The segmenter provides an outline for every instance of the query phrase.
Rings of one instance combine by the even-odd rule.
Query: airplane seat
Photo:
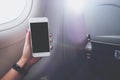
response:
[[[93,55],[92,61],[90,65],[91,66],[92,74],[91,80],[118,80],[120,79],[119,74],[120,74],[119,65],[120,67],[119,62],[120,62],[119,59],[120,35],[120,30],[119,32],[120,26],[120,1],[118,0],[92,0],[88,6],[86,10],[85,17],[86,26],[89,34],[90,34],[91,38],[92,46],[92,50],[91,54]]]

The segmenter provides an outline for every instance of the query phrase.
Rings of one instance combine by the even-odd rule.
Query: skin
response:
[[[30,40],[30,32],[29,29],[26,35],[25,44],[24,43],[23,53],[21,57],[18,61],[17,63],[20,67],[24,68],[23,67],[27,70],[29,70],[30,67],[34,64],[40,60],[40,58],[38,58],[32,57],[31,47]],[[2,79],[0,80],[22,80],[23,79],[25,75],[23,75],[18,72],[12,68],[2,77]],[[52,42],[52,38],[51,40],[52,34],[50,34],[50,43]],[[52,46],[49,47],[52,48]]]

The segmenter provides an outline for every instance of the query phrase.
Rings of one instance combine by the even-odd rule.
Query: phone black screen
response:
[[[48,23],[46,22],[41,22],[39,23],[30,23],[31,31],[31,37],[32,45],[32,49],[33,53],[45,52],[49,52],[49,42],[48,29]]]

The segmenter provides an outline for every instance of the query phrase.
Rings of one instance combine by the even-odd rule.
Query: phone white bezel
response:
[[[41,17],[37,18],[30,18],[29,21],[30,34],[31,42],[31,48],[33,49],[32,42],[31,30],[30,23],[38,23],[39,21],[39,23],[43,22],[47,22],[48,24],[48,18],[46,17]],[[43,57],[50,56],[50,50],[49,48],[49,52],[43,52],[33,53],[33,50],[32,51],[32,56],[35,57]],[[49,38],[49,29],[48,31],[48,40]],[[48,25],[49,27],[49,24]],[[50,45],[50,44],[49,43],[49,45]]]

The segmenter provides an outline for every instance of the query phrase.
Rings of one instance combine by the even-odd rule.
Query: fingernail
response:
[[[53,35],[54,34],[50,33],[49,36],[52,37]]]

